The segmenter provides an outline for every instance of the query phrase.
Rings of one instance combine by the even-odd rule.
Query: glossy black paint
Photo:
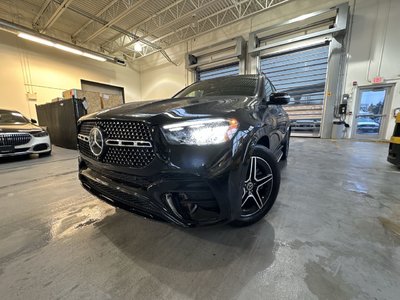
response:
[[[288,116],[281,106],[269,103],[269,95],[265,94],[265,78],[257,75],[258,83],[256,95],[242,96],[217,96],[197,98],[175,98],[163,100],[140,106],[136,103],[131,103],[80,118],[78,128],[82,122],[90,120],[137,120],[147,123],[151,127],[156,157],[148,166],[142,169],[119,167],[102,163],[81,154],[79,163],[81,180],[85,188],[109,202],[149,216],[156,217],[184,226],[211,224],[230,221],[240,217],[241,195],[241,186],[247,170],[250,156],[255,145],[262,144],[270,149],[279,161],[282,154],[282,144],[289,131],[289,121]],[[239,121],[239,129],[231,141],[216,145],[196,146],[168,144],[160,129],[162,125],[200,118],[233,118]],[[193,217],[184,206],[194,204],[205,208],[205,217],[199,216]],[[167,205],[165,196],[168,192],[180,199],[174,199],[179,215]],[[149,205],[149,207],[135,207],[135,199]],[[188,199],[179,198],[181,194],[190,195]],[[133,196],[131,201],[127,195]]]

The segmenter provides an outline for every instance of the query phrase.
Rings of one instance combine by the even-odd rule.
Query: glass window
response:
[[[194,97],[221,96],[254,96],[257,92],[258,76],[227,76],[229,77],[224,77],[207,80],[198,82],[191,85],[180,92],[173,98]]]
[[[29,123],[28,119],[24,117],[21,113],[14,111],[0,110],[0,124],[21,124]]]

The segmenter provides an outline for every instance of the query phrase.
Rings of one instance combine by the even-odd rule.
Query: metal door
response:
[[[233,63],[235,64],[226,65],[206,70],[202,70],[198,71],[197,76],[197,80],[203,80],[220,77],[225,76],[234,75],[238,75],[239,73],[239,63]]]
[[[355,114],[353,125],[353,137],[360,139],[366,139],[381,140],[385,139],[385,135],[387,126],[388,108],[390,106],[389,99],[391,88],[391,86],[372,86],[368,87],[361,87],[358,92],[357,95]]]
[[[303,136],[312,136],[316,137],[320,136],[320,125],[322,121],[323,106],[325,91],[325,85],[328,62],[329,45],[324,45],[311,48],[298,50],[293,52],[270,56],[265,57],[261,59],[261,71],[264,72],[274,85],[278,91],[284,91],[289,93],[291,97],[290,103],[284,107],[288,113],[291,121],[292,131],[292,135]]]

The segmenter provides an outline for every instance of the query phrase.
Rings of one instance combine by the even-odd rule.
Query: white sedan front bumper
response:
[[[0,157],[5,157],[22,155],[33,154],[39,154],[52,152],[51,151],[52,148],[50,138],[47,134],[47,136],[39,137],[34,137],[32,134],[29,142],[21,145],[15,145],[13,150],[10,151],[4,148],[2,151],[0,146]],[[7,134],[0,134],[0,139]]]

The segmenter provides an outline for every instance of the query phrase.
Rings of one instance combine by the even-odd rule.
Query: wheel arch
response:
[[[267,136],[263,136],[259,138],[255,144],[257,145],[261,145],[266,147],[266,148],[270,149],[270,144],[269,137]]]

